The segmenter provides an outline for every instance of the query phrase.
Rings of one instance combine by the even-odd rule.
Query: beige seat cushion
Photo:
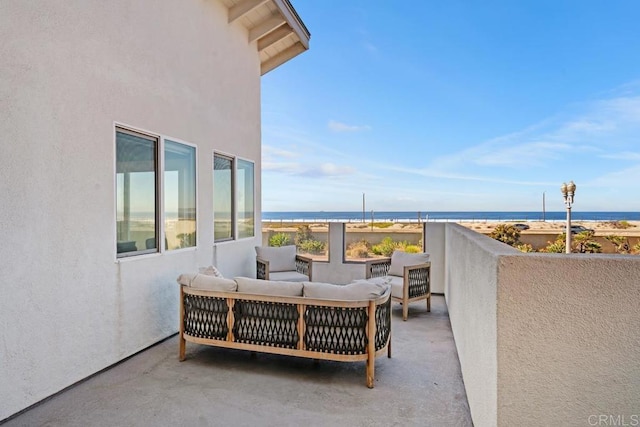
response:
[[[302,282],[292,282],[254,279],[245,277],[236,277],[235,280],[238,286],[237,290],[238,292],[262,295],[293,296],[302,296],[303,292],[303,286]]]
[[[296,271],[296,245],[287,245],[289,246],[275,247],[271,247],[255,246],[257,257],[269,262],[269,272],[290,271]]]
[[[337,300],[357,300],[355,301],[375,299],[381,296],[388,288],[388,284],[371,282],[361,280],[345,285],[339,285],[317,282],[304,282],[304,296],[310,298]]]
[[[429,254],[425,253],[408,253],[401,251],[393,251],[391,258],[391,262],[388,274],[392,276],[404,276],[404,266],[411,266],[425,263],[429,261]]]

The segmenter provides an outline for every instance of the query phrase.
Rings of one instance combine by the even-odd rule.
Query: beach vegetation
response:
[[[346,250],[346,254],[348,258],[367,258],[371,257],[371,244],[367,241],[365,239],[352,243],[348,246]]]
[[[279,247],[288,245],[292,242],[290,242],[290,238],[288,234],[280,232],[281,233],[276,233],[272,235],[269,239],[269,246],[275,247]]]
[[[325,242],[315,239],[312,234],[310,226],[306,224],[298,227],[294,241],[300,252],[303,253],[319,255],[320,254],[324,254],[326,250],[326,246]]]
[[[625,220],[621,220],[619,221],[612,221],[607,223],[611,228],[618,229],[627,229],[636,226],[632,224]]]
[[[407,246],[407,242],[399,242],[395,241],[390,237],[384,237],[380,243],[372,246],[372,252],[377,255],[388,257],[391,256],[394,250],[403,250]]]
[[[520,243],[520,230],[512,225],[508,224],[498,224],[490,234],[489,236],[492,238],[502,242],[511,246],[515,246]]]
[[[602,245],[594,240],[594,233],[592,230],[588,230],[576,234],[573,238],[573,249],[580,253],[602,253]]]
[[[391,227],[394,224],[391,222],[373,222],[369,225],[373,228],[373,227],[377,228],[381,228],[383,229]]]
[[[521,243],[520,244],[516,244],[514,247],[522,252],[527,253],[536,252],[531,244],[527,244]]]
[[[324,242],[317,240],[312,239],[308,239],[299,243],[298,246],[300,252],[310,254],[315,254],[317,255],[325,253],[326,245]]]
[[[422,250],[421,246],[408,244],[404,247],[404,251],[408,253],[418,253],[422,252]]]
[[[640,254],[640,242],[637,242],[632,248],[632,253],[635,254]]]
[[[623,236],[615,235],[608,235],[603,238],[610,242],[614,247],[615,252],[621,254],[629,254],[631,250],[630,244],[628,238]]]

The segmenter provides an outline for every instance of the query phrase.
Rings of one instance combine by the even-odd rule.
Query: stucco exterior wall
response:
[[[0,322],[0,420],[178,331],[178,290],[175,279],[179,273],[216,263],[226,276],[255,274],[253,246],[260,243],[259,225],[254,238],[217,245],[213,243],[213,150],[217,150],[256,161],[256,212],[260,212],[260,64],[255,45],[248,45],[246,28],[227,24],[227,11],[219,1],[182,1],[178,2],[73,0],[32,3],[19,0],[0,1],[0,134],[3,142],[0,160],[0,237],[0,268],[3,274]],[[115,122],[197,145],[198,191],[198,248],[115,261]]]
[[[454,224],[447,224],[445,235],[445,294],[473,420],[475,426],[550,425],[596,425],[601,415],[629,421],[638,414],[638,398],[640,391],[640,319],[640,258],[632,256],[570,254],[522,254],[496,241]]]

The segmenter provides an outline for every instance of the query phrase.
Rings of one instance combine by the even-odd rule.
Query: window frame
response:
[[[230,154],[223,151],[213,150],[213,166],[212,171],[215,171],[215,160],[216,156],[231,161],[231,225],[231,237],[220,239],[215,239],[215,216],[216,212],[215,203],[215,191],[216,187],[214,175],[213,180],[213,216],[214,225],[213,223],[214,244],[251,239],[255,239],[257,234],[256,229],[256,172],[256,161],[240,156]],[[252,185],[252,195],[251,195],[253,207],[253,236],[248,236],[240,237],[238,223],[239,223],[238,208],[239,193],[238,182],[238,162],[241,161],[251,164],[253,168]]]
[[[236,163],[236,157],[232,155],[214,150],[213,155],[212,175],[213,181],[213,204],[212,208],[213,216],[213,232],[214,244],[237,240],[236,225],[236,206],[235,206],[237,198],[235,193],[236,181],[235,173]],[[231,223],[230,230],[230,237],[220,238],[222,239],[216,239],[216,215],[217,211],[215,206],[216,202],[216,193],[215,162],[216,156],[230,161],[231,165],[230,170],[231,171],[230,182],[231,189],[230,194],[231,199],[230,208],[230,219]]]
[[[114,223],[115,227],[114,252],[116,262],[133,259],[196,250],[199,244],[199,212],[198,153],[197,145],[183,140],[118,122],[113,122],[114,186]],[[156,143],[154,156],[155,168],[155,226],[156,248],[118,253],[117,249],[118,237],[117,225],[118,205],[118,195],[117,170],[118,166],[117,149],[117,136],[118,132],[151,139],[155,139]],[[164,242],[166,217],[165,212],[165,140],[190,147],[195,149],[195,166],[194,170],[195,202],[196,240],[194,246],[175,249],[166,249]]]

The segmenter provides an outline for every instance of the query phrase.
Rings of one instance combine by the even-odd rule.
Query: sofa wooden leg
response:
[[[402,305],[403,317],[403,321],[406,321],[408,317],[408,303],[403,303]]]
[[[186,348],[186,342],[182,335],[183,334],[180,334],[179,341],[179,361],[183,361],[185,360]]]
[[[427,298],[427,311],[429,312],[431,311],[430,296],[430,294]]]
[[[367,387],[370,388],[374,388],[375,365],[375,354],[373,354],[369,353],[368,358],[366,364]]]

